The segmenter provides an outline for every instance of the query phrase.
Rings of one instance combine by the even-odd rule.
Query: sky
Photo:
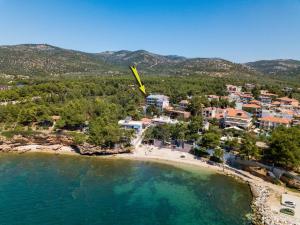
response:
[[[69,49],[73,49],[88,52],[95,52],[123,50],[137,50],[142,49],[163,55],[179,55],[189,57],[215,57],[222,58],[236,62],[245,62],[266,59],[283,59],[290,58],[300,60],[300,0],[0,0],[0,45],[9,45],[29,43],[45,43]]]

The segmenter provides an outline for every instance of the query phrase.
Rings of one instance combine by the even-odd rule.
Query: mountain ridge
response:
[[[128,65],[136,65],[144,74],[169,75],[204,75],[220,77],[227,76],[244,76],[281,75],[287,76],[300,77],[300,61],[288,59],[276,60],[261,60],[244,64],[236,63],[220,58],[191,58],[175,55],[161,55],[143,50],[131,51],[127,50],[113,51],[106,51],[98,53],[89,53],[70,49],[66,49],[47,44],[23,44],[19,45],[4,45],[0,46],[0,73],[5,74],[34,76],[35,75],[47,75],[73,73],[87,73],[108,74],[121,74],[128,71]]]

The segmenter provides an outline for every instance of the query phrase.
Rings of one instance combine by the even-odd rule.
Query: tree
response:
[[[190,111],[193,116],[197,116],[201,114],[202,110],[203,104],[205,101],[203,98],[203,97],[198,96],[194,96],[191,100],[189,106],[188,105],[188,110]]]
[[[224,152],[220,147],[217,147],[214,151],[213,155],[210,159],[213,161],[219,162],[219,163],[223,162]]]
[[[238,139],[237,138],[233,138],[229,140],[226,140],[224,144],[227,149],[229,150],[233,150],[237,149],[240,145],[238,142]]]
[[[151,105],[147,107],[146,110],[146,114],[150,116],[152,116],[157,115],[157,116],[161,115],[161,113],[159,109],[154,105]]]
[[[187,133],[186,135],[188,140],[195,141],[197,141],[199,139],[200,135],[199,136],[199,131],[203,126],[203,120],[202,116],[195,116],[193,117],[192,117],[190,122],[189,123],[187,127]]]
[[[272,132],[270,140],[269,147],[264,154],[264,159],[276,165],[281,166],[288,168],[294,168],[300,165],[300,127],[293,127],[289,128],[283,127],[278,127]]]
[[[123,141],[121,140],[126,140],[130,139],[130,137],[131,133],[127,132],[128,131],[122,129],[115,123],[108,122],[104,119],[100,117],[99,117],[90,122],[89,129],[89,136],[88,141],[93,144],[100,146],[104,148],[113,148],[117,143],[121,143]]]
[[[260,90],[256,87],[254,87],[251,91],[254,98],[257,99],[258,98],[260,94]]]
[[[240,155],[243,157],[247,157],[245,158],[250,159],[252,158],[257,159],[259,156],[259,150],[257,146],[256,145],[256,139],[250,135],[249,134],[245,134],[242,140],[241,146],[240,149]]]
[[[185,124],[183,123],[178,123],[170,127],[171,131],[171,138],[174,140],[183,141],[185,139],[185,135],[187,131],[187,128]]]
[[[170,125],[166,124],[165,124],[155,127],[158,128],[153,130],[155,131],[154,136],[155,138],[162,141],[164,143],[169,140],[171,136],[171,132]]]
[[[205,133],[202,137],[201,142],[200,142],[202,146],[209,149],[213,149],[219,146],[220,144],[220,139],[221,137],[219,133],[213,132],[209,132]]]

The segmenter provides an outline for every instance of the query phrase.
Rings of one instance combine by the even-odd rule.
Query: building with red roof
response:
[[[275,128],[279,126],[282,126],[289,127],[291,123],[291,120],[289,119],[276,117],[270,116],[266,117],[264,117],[259,119],[260,123],[260,127],[264,129],[271,129]]]
[[[224,119],[224,126],[227,127],[237,127],[245,129],[248,129],[252,124],[252,119],[251,117],[246,111],[234,109],[235,108],[227,108],[225,112]]]

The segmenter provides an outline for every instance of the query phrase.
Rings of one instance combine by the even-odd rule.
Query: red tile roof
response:
[[[227,113],[227,116],[232,117],[242,118],[246,119],[250,118],[250,117],[247,112],[243,111],[244,110],[239,110],[232,108],[228,108],[226,109]]]
[[[261,121],[270,122],[284,124],[288,124],[292,121],[290,120],[285,118],[281,118],[269,116],[268,117],[264,117],[259,119]]]
[[[257,109],[262,107],[256,104],[245,104],[241,107],[246,108],[256,108]]]
[[[283,97],[281,98],[276,99],[282,101],[294,102],[298,102],[298,100],[286,97]]]
[[[261,102],[257,100],[252,100],[248,103],[252,104],[261,105]]]

